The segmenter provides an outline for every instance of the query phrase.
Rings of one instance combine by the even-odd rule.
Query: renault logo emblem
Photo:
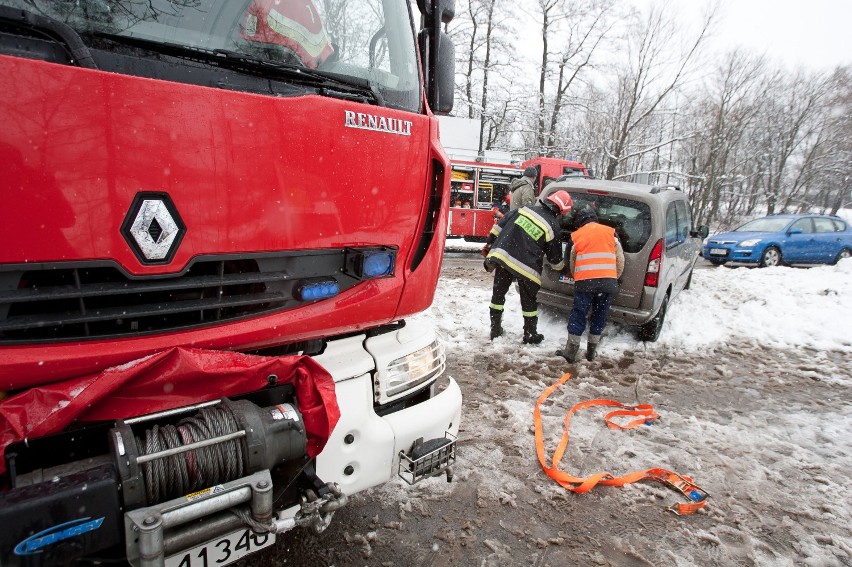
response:
[[[123,223],[120,231],[140,261],[145,264],[166,264],[173,258],[186,231],[185,227],[170,197],[164,193],[147,192],[137,194]]]

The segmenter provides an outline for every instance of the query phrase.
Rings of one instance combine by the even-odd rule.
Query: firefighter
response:
[[[572,308],[568,320],[568,338],[564,348],[556,351],[556,355],[561,356],[571,363],[576,361],[581,338],[589,317],[589,335],[587,344],[586,359],[592,361],[595,357],[612,299],[618,293],[618,280],[623,272],[624,264],[623,250],[613,228],[599,223],[597,215],[592,208],[585,208],[577,212],[575,221],[578,228],[570,235],[573,245],[570,255],[569,268],[574,280],[574,296]]]
[[[497,205],[493,206],[492,211],[495,222],[502,218],[509,212],[510,206],[511,197],[509,193],[507,193],[501,202]]]
[[[528,206],[509,212],[493,226],[482,252],[485,257],[485,269],[495,273],[490,307],[491,341],[504,333],[501,325],[506,293],[513,282],[517,280],[524,322],[523,344],[540,344],[544,338],[537,330],[538,313],[536,297],[541,284],[541,273],[544,255],[555,270],[561,270],[564,264],[561,242],[559,237],[561,216],[570,212],[573,203],[570,195],[564,191],[556,191],[540,206]]]
[[[534,183],[538,173],[534,166],[527,166],[524,171],[522,177],[513,181],[510,185],[510,193],[511,197],[510,204],[510,211],[517,210],[524,206],[532,206],[535,202],[535,187]]]

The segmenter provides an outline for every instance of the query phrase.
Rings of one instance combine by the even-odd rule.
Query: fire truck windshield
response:
[[[109,49],[109,39],[117,51],[134,41],[149,48],[169,47],[168,55],[180,57],[179,48],[185,48],[185,56],[213,63],[217,60],[196,56],[203,53],[221,56],[223,62],[259,63],[282,81],[282,68],[302,69],[313,81],[324,75],[344,82],[350,77],[354,86],[368,85],[374,93],[372,102],[413,111],[420,109],[420,79],[409,3],[405,0],[351,0],[336,2],[304,0],[78,0],[71,2],[49,0],[0,0],[0,6],[9,6],[65,24],[77,32],[85,45],[101,50]],[[299,73],[288,73],[284,80],[299,81]]]

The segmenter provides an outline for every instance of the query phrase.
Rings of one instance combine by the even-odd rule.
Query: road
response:
[[[322,535],[300,529],[281,536],[274,550],[248,560],[243,565],[271,567],[296,566],[536,566],[781,565],[852,566],[852,495],[845,482],[852,460],[847,428],[852,410],[846,353],[775,349],[753,344],[721,344],[688,357],[659,345],[650,349],[640,343],[623,352],[570,366],[547,350],[507,341],[490,344],[484,335],[447,343],[448,373],[460,383],[465,397],[454,481],[432,478],[411,488],[398,480],[354,497]],[[595,421],[577,416],[572,423],[572,441],[561,466],[583,475],[610,469],[619,474],[659,465],[690,475],[711,495],[706,509],[692,516],[678,516],[665,509],[682,499],[663,485],[644,482],[624,487],[599,487],[586,494],[570,493],[544,475],[535,454],[531,411],[537,396],[567,370],[574,375],[543,407],[548,450],[554,450],[566,410],[581,398],[609,398],[631,403],[651,403],[663,417],[659,423],[628,432],[608,430]],[[491,283],[478,257],[449,254],[440,281],[436,321],[463,315],[464,307],[451,307],[446,295],[463,286],[487,293]]]

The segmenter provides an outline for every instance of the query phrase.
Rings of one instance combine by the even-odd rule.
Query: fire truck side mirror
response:
[[[437,22],[444,23],[448,23],[454,18],[455,12],[455,0],[417,0],[417,4],[421,14],[429,18],[434,18]]]
[[[438,114],[447,114],[452,110],[454,103],[455,61],[454,45],[446,32],[441,27],[441,23],[445,24],[451,21],[455,12],[455,0],[418,0],[418,5],[423,16],[423,28],[417,37],[427,90],[427,100],[433,113]]]
[[[430,100],[430,106],[435,113],[440,114],[448,114],[452,111],[454,104],[455,61],[454,46],[453,42],[445,32],[441,30],[438,48],[439,51],[437,64],[434,74],[435,86],[434,90],[436,98],[435,100]]]

